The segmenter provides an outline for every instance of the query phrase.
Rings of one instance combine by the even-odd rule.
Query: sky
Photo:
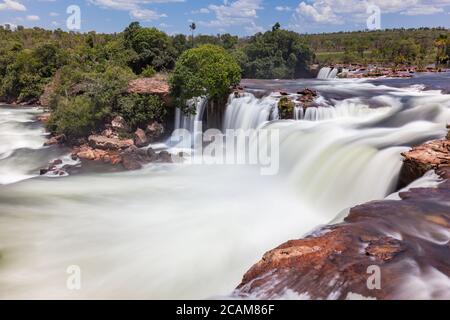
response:
[[[170,34],[189,33],[189,24],[195,22],[197,26],[197,33],[207,34],[228,33],[244,36],[269,29],[278,21],[284,28],[303,33],[314,33],[361,30],[374,28],[415,27],[443,27],[450,28],[450,0],[283,0],[107,0],[0,0],[0,24],[21,25],[28,27],[36,26],[48,29],[60,28],[66,30],[71,29],[82,32],[94,31],[107,33],[120,32],[133,21],[138,21],[144,26],[154,26]],[[74,6],[80,10],[73,11]],[[79,24],[73,23],[80,20]]]

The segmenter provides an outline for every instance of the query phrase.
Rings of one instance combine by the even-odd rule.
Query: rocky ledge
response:
[[[404,154],[406,166],[417,174],[433,168],[443,181],[435,188],[418,188],[399,193],[400,200],[387,200],[375,201],[352,208],[342,223],[324,227],[303,239],[290,241],[269,252],[245,274],[235,293],[236,296],[266,299],[278,298],[295,293],[300,297],[314,299],[346,299],[361,298],[384,299],[450,299],[450,244],[449,240],[450,228],[450,193],[449,140],[441,140],[427,143]],[[380,284],[373,286],[373,278],[378,268]]]
[[[113,119],[106,127],[101,134],[92,134],[86,139],[81,139],[73,144],[71,154],[72,160],[94,161],[112,165],[121,165],[126,170],[136,170],[142,168],[143,165],[154,162],[163,163],[171,163],[175,158],[166,151],[157,152],[150,147],[145,148],[163,135],[164,129],[162,125],[154,121],[148,124],[145,129],[138,128],[133,135],[126,137],[128,131],[129,131],[123,118],[119,116]],[[52,161],[47,168],[41,170],[41,174],[45,174],[62,175],[69,167],[59,168]],[[64,135],[51,136],[44,145],[46,146],[66,144],[66,139]],[[44,121],[43,118],[38,120]],[[179,155],[175,157],[178,159]]]

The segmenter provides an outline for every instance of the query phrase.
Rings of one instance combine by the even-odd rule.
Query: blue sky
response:
[[[431,27],[442,26],[450,28],[450,0],[283,0],[118,0],[0,0],[0,24],[23,25],[27,27],[37,26],[51,29],[60,28],[67,31],[66,21],[69,16],[66,12],[69,5],[78,5],[81,13],[81,33],[93,30],[100,32],[121,32],[131,21],[140,21],[143,26],[155,26],[170,34],[190,32],[188,26],[194,20],[198,26],[198,33],[213,34],[228,32],[240,35],[247,35],[268,29],[276,22],[280,22],[284,28],[306,33],[357,30],[366,29],[367,19],[370,15],[367,11],[368,5],[374,5],[380,10],[381,28],[430,26]]]

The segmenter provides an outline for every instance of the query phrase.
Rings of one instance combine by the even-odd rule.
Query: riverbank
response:
[[[366,203],[352,208],[342,223],[322,227],[303,239],[289,241],[269,252],[245,274],[235,293],[239,297],[248,298],[269,299],[295,296],[299,298],[320,299],[450,299],[450,259],[449,233],[450,229],[450,208],[447,203],[450,196],[450,143],[448,139],[433,141],[414,148],[410,151],[403,154],[405,160],[402,175],[404,180],[424,173],[429,170],[434,170],[441,180],[435,187],[415,188],[399,193],[396,200],[388,199]],[[374,288],[374,273],[379,270],[379,286]]]

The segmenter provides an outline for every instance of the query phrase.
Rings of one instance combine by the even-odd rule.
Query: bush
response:
[[[155,69],[151,66],[146,66],[148,67],[145,67],[141,74],[141,76],[150,78],[154,76],[156,73]]]
[[[241,77],[241,69],[233,57],[223,48],[213,45],[206,45],[185,51],[179,58],[176,63],[174,71],[169,80],[172,94],[176,102],[177,106],[186,111],[186,101],[195,97],[206,96],[214,100],[221,99],[229,93],[230,87],[239,84]]]
[[[152,95],[133,94],[129,94],[118,98],[117,113],[122,116],[133,131],[140,127],[140,128],[144,128],[152,121],[157,121],[162,122],[167,113],[167,110],[162,100],[158,96]]]
[[[57,134],[65,134],[68,139],[80,138],[88,135],[96,129],[104,120],[110,112],[110,108],[96,106],[88,96],[78,96],[71,99],[66,99],[60,102],[58,108],[54,111],[49,119],[47,126],[48,130]]]
[[[278,107],[279,111],[280,119],[292,119],[293,117],[295,105],[295,103],[287,97],[283,97],[279,100]]]

